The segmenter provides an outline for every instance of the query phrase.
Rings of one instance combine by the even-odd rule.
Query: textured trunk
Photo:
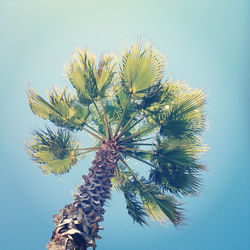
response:
[[[110,199],[111,187],[111,179],[114,175],[115,170],[119,156],[119,153],[115,143],[110,142],[106,143],[103,143],[98,151],[87,176],[83,176],[83,184],[78,189],[79,193],[74,195],[74,201],[69,205],[67,205],[61,210],[59,215],[54,215],[54,222],[56,226],[51,239],[47,246],[48,250],[84,250],[91,246],[94,250],[96,247],[95,239],[100,239],[101,237],[97,234],[99,230],[104,229],[99,226],[99,222],[103,221],[103,215],[105,211],[103,207],[105,203],[106,199]]]

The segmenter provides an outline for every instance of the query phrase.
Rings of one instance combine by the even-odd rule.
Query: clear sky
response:
[[[247,43],[247,14],[249,7],[246,0],[209,0],[205,1],[193,0],[146,0],[142,1],[128,0],[91,0],[42,0],[0,0],[0,103],[1,107],[0,134],[0,250],[44,250],[54,228],[51,216],[72,200],[71,194],[81,182],[81,175],[87,172],[91,164],[91,159],[84,159],[68,174],[60,178],[53,176],[44,176],[40,170],[28,157],[24,150],[24,142],[33,128],[44,128],[45,121],[34,116],[31,112],[27,102],[26,93],[27,86],[31,85],[44,97],[46,88],[50,89],[56,84],[63,86],[67,83],[63,76],[63,63],[69,60],[76,47],[87,48],[98,54],[114,51],[120,53],[122,44],[140,38],[151,41],[166,57],[168,63],[167,72],[169,77],[188,81],[193,86],[203,88],[209,97],[208,108],[209,127],[205,135],[205,142],[212,148],[201,161],[209,167],[209,173],[204,179],[203,193],[197,197],[183,200],[188,220],[186,226],[176,229],[171,225],[163,227],[153,223],[143,228],[133,223],[126,211],[124,202],[120,194],[114,193],[105,213],[104,230],[101,234],[103,239],[97,242],[99,250],[235,250],[250,249],[249,230],[249,155],[249,137],[247,113],[249,109],[249,91],[247,87],[249,61]],[[91,141],[84,136],[80,136],[85,145],[90,145]]]

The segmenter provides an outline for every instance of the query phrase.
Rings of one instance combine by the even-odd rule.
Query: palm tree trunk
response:
[[[107,143],[103,143],[98,151],[87,176],[83,176],[83,184],[78,189],[79,193],[75,194],[73,202],[60,210],[60,214],[54,216],[54,222],[56,226],[51,239],[47,246],[48,250],[86,250],[90,245],[94,250],[96,247],[95,239],[100,239],[101,237],[97,235],[98,231],[104,229],[99,226],[99,222],[103,221],[103,217],[105,210],[103,209],[106,199],[110,199],[111,188],[112,186],[111,179],[114,175],[114,173],[119,157],[119,152],[115,143],[109,142]]]

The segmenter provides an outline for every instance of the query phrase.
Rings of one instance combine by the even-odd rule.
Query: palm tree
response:
[[[109,199],[112,187],[123,192],[127,207],[128,213],[134,221],[141,225],[147,224],[147,216],[161,223],[172,222],[175,226],[183,224],[182,208],[176,198],[198,194],[201,187],[200,175],[206,168],[199,163],[200,154],[207,149],[202,143],[201,134],[206,125],[206,116],[204,112],[206,98],[201,90],[189,88],[185,83],[164,79],[165,60],[158,51],[154,49],[150,43],[135,42],[125,48],[119,60],[111,54],[103,56],[97,66],[95,56],[86,51],[77,50],[70,64],[65,66],[66,74],[74,89],[73,93],[65,88],[61,91],[55,88],[48,94],[48,102],[32,89],[28,89],[28,100],[32,111],[36,115],[50,121],[60,128],[55,132],[47,126],[45,130],[35,130],[26,145],[26,149],[33,161],[37,163],[45,175],[52,174],[59,175],[67,173],[78,161],[85,154],[96,151],[96,155],[88,174],[83,176],[83,183],[74,196],[73,202],[60,210],[60,214],[54,215],[54,222],[56,226],[47,249],[86,249],[90,246],[96,249],[96,239],[100,239],[98,232],[103,229],[99,224],[103,219],[105,202]],[[92,147],[82,148],[72,134],[83,130],[96,139]],[[141,163],[144,168],[134,164],[135,160]]]

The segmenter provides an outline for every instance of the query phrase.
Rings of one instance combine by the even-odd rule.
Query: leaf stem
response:
[[[126,130],[128,126],[129,126],[136,114],[136,111],[131,117],[124,127],[122,129],[120,133],[116,138],[117,139],[121,137],[127,130]],[[138,120],[140,121],[143,119]],[[139,121],[135,122],[138,123],[138,122]],[[132,125],[131,128],[133,127]]]
[[[134,143],[138,142],[145,141],[155,138],[153,137],[150,137],[141,139],[134,140],[130,143],[133,143],[136,142]],[[126,142],[125,141],[125,143],[126,143]],[[129,142],[128,141],[128,143],[129,143]]]
[[[105,125],[106,131],[108,138],[109,139],[110,139],[111,133],[110,132],[110,128],[109,127],[107,118],[104,104],[103,103],[102,98],[100,98],[100,102],[103,110],[104,118]]]
[[[105,123],[105,122],[98,108],[96,103],[92,97],[91,99],[97,112],[99,116],[102,121],[103,125],[106,126]]]
[[[102,141],[103,141],[103,138],[100,137],[94,133],[87,129],[83,127],[82,129],[84,130],[88,133],[92,135],[98,139]]]
[[[141,146],[139,145],[144,146],[152,146],[152,143],[138,143],[134,144],[133,142],[129,143],[121,143],[121,145],[131,145],[138,146],[136,145]]]
[[[131,94],[130,92],[127,100],[127,102],[124,109],[121,117],[115,131],[114,136],[115,138],[117,134],[118,133],[120,128],[122,124],[123,119],[127,110],[127,109],[131,96],[132,92]]]
[[[153,129],[157,127],[156,125],[154,128],[150,127],[152,128],[148,128],[141,130],[140,130],[131,135],[127,137],[123,138],[120,139],[120,143],[122,141],[126,141],[133,138],[138,136]]]
[[[127,147],[121,145],[121,148],[129,151],[135,151],[147,153],[150,153],[152,151],[148,151],[140,149]]]
[[[104,135],[95,129],[90,126],[86,123],[83,124],[85,125],[89,128],[93,130],[95,132],[101,136],[102,136],[103,141],[104,139],[103,137]]]
[[[91,150],[85,151],[78,154],[80,156],[91,152],[94,151],[93,149]]]
[[[80,148],[75,150],[84,150],[82,151],[87,150],[96,150],[100,148],[101,147],[91,147],[87,148]]]
[[[133,158],[146,164],[152,167],[156,167],[154,165],[138,157],[126,152],[123,153]]]
[[[126,163],[120,155],[120,160],[123,165],[127,168],[136,180],[140,183],[143,188],[144,186],[138,177],[133,171]]]

